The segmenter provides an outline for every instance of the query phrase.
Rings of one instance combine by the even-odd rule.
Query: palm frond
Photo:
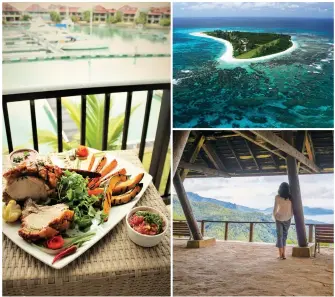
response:
[[[81,104],[76,103],[69,98],[62,98],[62,104],[67,110],[71,118],[79,129],[80,129],[81,115],[81,110],[80,108]]]
[[[120,139],[121,133],[123,132],[125,116],[124,114],[121,114],[116,117],[112,118],[111,117],[109,121],[108,132],[108,145],[109,149],[114,149],[115,147],[116,142]],[[131,108],[130,116],[131,115],[132,115],[135,110],[141,105],[137,103],[137,105]]]
[[[86,141],[87,145],[93,148],[101,149],[102,143],[101,141],[102,137],[103,126],[104,110],[104,100],[94,95],[87,95],[87,107],[86,112],[87,116],[86,129]]]
[[[38,132],[38,137],[39,143],[48,145],[55,151],[59,150],[58,149],[58,136],[55,134],[47,130],[44,130],[38,129],[37,134]],[[68,150],[72,148],[71,143],[65,142],[63,139],[63,148],[64,150]],[[28,141],[31,143],[34,141],[31,139]]]

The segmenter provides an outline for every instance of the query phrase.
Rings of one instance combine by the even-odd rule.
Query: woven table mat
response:
[[[137,288],[136,292],[142,295],[169,295],[170,286],[170,231],[167,232],[160,244],[151,248],[145,248],[135,245],[128,237],[125,221],[123,219],[114,229],[82,255],[61,270],[53,269],[22,250],[4,235],[3,238],[3,290],[5,295],[56,295],[65,293],[61,288],[67,288],[66,295],[96,295],[99,291],[101,295],[128,295],[137,295],[133,289]],[[151,183],[137,205],[144,205],[153,207],[162,211],[169,219],[170,215],[158,192],[152,183]],[[139,167],[143,167],[134,151],[113,151],[114,155],[124,159]],[[4,156],[4,170],[9,162],[8,157]],[[136,278],[142,279],[143,284],[136,285]],[[105,288],[114,292],[100,292]],[[145,290],[149,283],[149,293]],[[120,283],[114,290],[112,284],[116,285]],[[121,287],[124,292],[117,291]],[[161,286],[155,291],[155,286]],[[36,291],[40,287],[41,291]]]

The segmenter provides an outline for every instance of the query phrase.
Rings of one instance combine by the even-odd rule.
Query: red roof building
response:
[[[139,8],[128,6],[130,5],[125,5],[123,6],[117,10],[121,12],[124,14],[131,15],[135,15],[137,13],[138,9]]]
[[[108,10],[104,7],[100,5],[96,5],[95,7],[94,5],[93,13],[105,14],[108,13]]]
[[[29,13],[44,13],[48,12],[48,10],[42,7],[38,4],[34,4],[30,5],[28,8],[27,7],[25,11]]]
[[[5,12],[15,12],[19,13],[20,11],[16,8],[10,4],[8,3],[2,3],[2,10],[3,14]]]
[[[16,8],[10,4],[8,3],[2,3],[2,21],[5,22],[20,21],[20,18],[21,12]]]
[[[151,7],[148,13],[148,16],[155,15],[162,16],[166,15],[170,15],[171,13],[170,7],[161,7],[157,8],[155,7]]]
[[[161,19],[166,18],[170,18],[170,16],[171,12],[170,7],[151,7],[148,13],[147,20],[148,23],[151,24],[159,24]]]

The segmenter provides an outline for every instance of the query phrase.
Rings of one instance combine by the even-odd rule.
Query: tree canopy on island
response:
[[[230,31],[216,30],[211,32],[205,32],[207,35],[227,40],[233,45],[233,57],[240,59],[244,59],[260,57],[284,51],[292,46],[291,35],[272,33],[243,32],[239,31]]]

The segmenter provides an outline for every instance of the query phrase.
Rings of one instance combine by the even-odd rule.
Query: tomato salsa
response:
[[[129,223],[132,228],[136,231],[141,234],[150,235],[155,235],[159,234],[163,231],[164,223],[163,219],[158,215],[158,214],[147,211],[138,211],[132,215],[129,219]]]

